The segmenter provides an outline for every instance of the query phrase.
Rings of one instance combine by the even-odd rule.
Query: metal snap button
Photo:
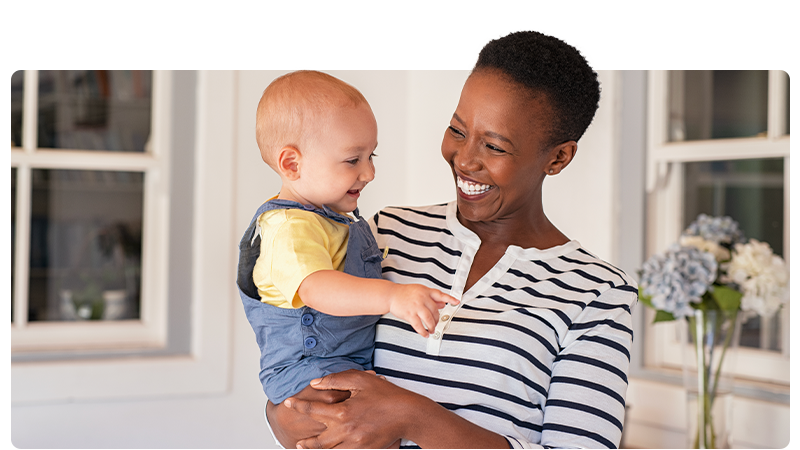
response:
[[[441,334],[438,330],[437,333],[436,331],[432,337],[436,340],[438,340],[441,336]]]
[[[447,322],[445,321],[449,320],[450,316],[448,315],[443,315],[440,320],[443,322]]]

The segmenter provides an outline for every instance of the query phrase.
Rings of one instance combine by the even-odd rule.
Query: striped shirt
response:
[[[494,267],[464,293],[465,282],[481,240],[457,220],[455,202],[444,205],[414,208],[387,208],[376,214],[370,223],[380,248],[389,250],[382,268],[384,278],[399,283],[417,283],[442,290],[461,300],[458,306],[449,305],[440,311],[440,321],[431,337],[424,340],[406,323],[388,313],[378,323],[374,358],[375,370],[395,384],[432,399],[449,410],[482,427],[504,436],[513,448],[570,447],[617,448],[621,438],[632,338],[631,308],[637,299],[637,284],[623,272],[584,250],[576,240],[545,250],[510,246]],[[414,446],[413,442],[403,440],[403,446]]]

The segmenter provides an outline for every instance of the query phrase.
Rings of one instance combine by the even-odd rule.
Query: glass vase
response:
[[[688,448],[706,449],[731,447],[733,387],[733,374],[741,327],[740,314],[715,310],[695,310],[693,315],[687,317],[682,323],[682,341],[689,344],[684,346],[683,365],[684,383],[687,393],[687,444]]]

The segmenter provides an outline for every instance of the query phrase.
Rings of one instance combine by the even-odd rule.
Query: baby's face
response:
[[[326,205],[339,212],[352,212],[357,206],[357,202],[364,187],[374,179],[375,171],[372,159],[373,153],[377,146],[377,125],[373,114],[368,105],[362,104],[354,108],[350,107],[335,108],[324,120],[318,121],[318,129],[312,131],[314,138],[307,143],[307,151],[303,152],[303,160],[300,165],[300,179],[295,183],[295,188],[304,198],[317,206]]]

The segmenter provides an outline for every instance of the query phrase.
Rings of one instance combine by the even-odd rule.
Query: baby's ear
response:
[[[301,153],[297,148],[290,146],[285,146],[279,150],[277,161],[278,170],[283,178],[294,181],[300,178],[300,161],[302,157]]]

